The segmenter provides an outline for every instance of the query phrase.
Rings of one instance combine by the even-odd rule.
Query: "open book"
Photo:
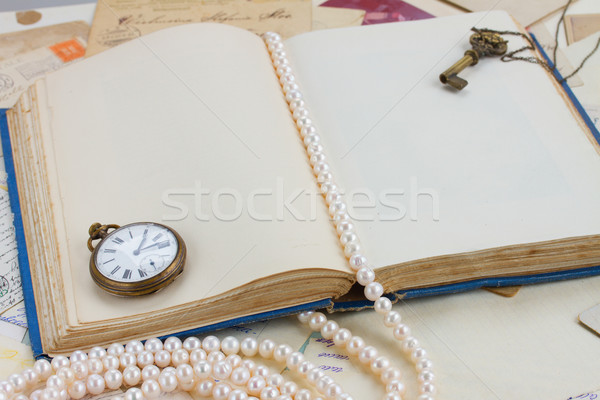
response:
[[[47,76],[30,89],[2,123],[8,171],[17,177],[11,194],[16,203],[18,234],[26,240],[21,260],[25,275],[31,273],[27,295],[35,352],[62,353],[94,345],[230,324],[329,304],[350,292],[354,279],[312,172],[265,45],[258,36],[237,28],[215,24],[192,24],[155,32]],[[411,22],[306,33],[286,41],[288,55],[337,181],[342,184],[364,248],[388,294],[410,295],[507,282],[513,283],[596,273],[600,264],[600,162],[597,143],[572,109],[559,86],[539,65],[486,59],[462,74],[471,84],[460,93],[440,85],[437,75],[463,56],[472,26],[503,30],[518,29],[503,11]],[[123,225],[138,221],[155,221],[171,226],[184,238],[188,251],[185,271],[173,284],[154,294],[133,298],[114,297],[96,286],[89,275],[88,227],[95,222]]]

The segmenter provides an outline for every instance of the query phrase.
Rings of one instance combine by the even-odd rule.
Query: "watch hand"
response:
[[[156,243],[153,244],[140,249],[140,252],[151,248],[155,246],[158,246],[158,249],[161,249],[170,245],[169,241],[167,240],[164,241]]]
[[[143,234],[143,237],[138,247],[133,253],[135,255],[139,255],[139,254],[141,250],[140,250],[142,246],[146,240],[148,231],[148,228],[146,228]]]

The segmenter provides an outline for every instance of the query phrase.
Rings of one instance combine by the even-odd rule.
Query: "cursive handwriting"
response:
[[[192,18],[170,17],[166,15],[161,15],[153,17],[148,20],[142,13],[137,15],[126,15],[119,18],[119,25],[125,25],[129,24],[136,25],[142,25],[165,24],[181,24],[190,23],[194,21]]]
[[[331,358],[343,360],[347,360],[350,358],[346,355],[339,354],[333,353],[320,353],[319,352],[318,357]]]
[[[291,19],[292,15],[283,8],[280,8],[272,12],[266,13],[261,14],[259,17],[259,21],[262,21],[272,19]]]
[[[234,21],[246,21],[251,20],[251,17],[241,15],[237,12],[233,13],[228,13],[224,11],[220,11],[212,15],[204,17],[202,17],[202,22],[221,22],[219,23]]]
[[[315,342],[319,343],[323,343],[327,346],[325,347],[331,347],[335,345],[333,341],[333,340],[330,339],[318,338],[314,340],[316,341]]]

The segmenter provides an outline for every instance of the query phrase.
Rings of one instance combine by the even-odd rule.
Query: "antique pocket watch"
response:
[[[185,243],[177,232],[164,225],[151,222],[139,222],[123,226],[94,223],[89,229],[88,249],[92,252],[89,267],[92,278],[97,285],[111,294],[122,296],[138,296],[152,293],[165,287],[175,280],[183,271],[186,255]],[[92,242],[98,239],[102,240],[94,247]]]

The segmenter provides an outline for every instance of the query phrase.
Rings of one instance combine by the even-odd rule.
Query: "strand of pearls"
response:
[[[332,219],[351,269],[356,273],[357,282],[364,286],[365,297],[374,303],[375,311],[383,316],[385,326],[392,328],[394,337],[400,341],[402,350],[409,355],[417,370],[420,394],[419,400],[432,400],[436,390],[432,368],[432,362],[426,358],[426,352],[419,344],[418,340],[411,336],[409,327],[402,323],[400,314],[392,309],[392,303],[388,298],[383,297],[384,289],[380,283],[375,281],[375,272],[369,265],[366,257],[361,253],[362,248],[339,187],[334,183],[333,176],[326,158],[319,134],[313,124],[298,84],[289,63],[283,42],[278,34],[270,32],[263,36],[291,112],[303,142],[319,187],[329,208],[329,213]],[[340,329],[337,323],[327,320],[323,313],[304,313],[299,316],[301,322],[308,323],[312,330],[320,331],[324,338],[332,338],[337,346],[345,348],[348,353],[358,355],[361,362],[369,365],[374,372],[381,373],[382,380],[387,386],[387,400],[398,399],[404,394],[404,386],[400,381],[399,370],[389,368],[389,360],[383,356],[377,357],[379,353],[373,346],[367,346],[362,338],[353,335],[346,329]],[[395,377],[391,382],[388,378],[388,373]]]

